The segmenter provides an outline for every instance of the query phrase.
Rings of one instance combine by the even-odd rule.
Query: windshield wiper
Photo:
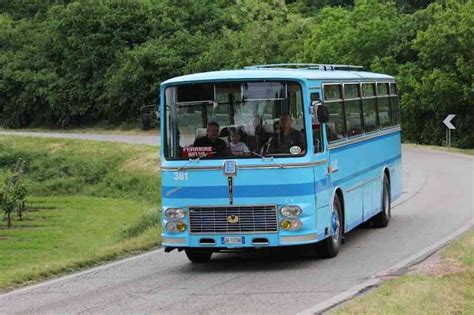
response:
[[[190,164],[190,163],[195,162],[199,162],[201,158],[205,157],[209,154],[207,153],[205,153],[195,158],[189,158],[188,162],[182,166],[178,168],[178,171],[181,171],[182,170]]]
[[[268,159],[273,163],[281,168],[285,168],[285,166],[275,161],[274,160],[274,156],[270,156],[269,158],[262,155],[256,152],[252,151],[250,151],[250,153],[262,158],[263,161],[266,161]]]

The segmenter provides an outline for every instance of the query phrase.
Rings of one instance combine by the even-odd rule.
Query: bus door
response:
[[[331,192],[328,186],[328,174],[327,176],[328,158],[327,143],[325,133],[324,124],[320,124],[316,115],[315,108],[320,100],[320,88],[310,89],[310,95],[312,111],[311,116],[311,130],[313,142],[313,156],[314,164],[313,171],[315,187],[316,220],[317,231],[325,231],[329,230],[329,224],[330,220],[329,215],[330,211],[329,202]]]

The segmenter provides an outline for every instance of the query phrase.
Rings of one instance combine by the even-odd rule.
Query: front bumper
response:
[[[223,235],[207,234],[190,234],[182,236],[178,236],[162,235],[162,244],[164,247],[183,248],[213,248],[226,249],[249,248],[274,247],[284,246],[299,245],[314,243],[324,238],[324,234],[313,233],[292,235],[288,233],[282,235],[278,233],[255,233],[253,234],[227,234]],[[234,245],[224,244],[224,236],[242,236],[242,244]]]

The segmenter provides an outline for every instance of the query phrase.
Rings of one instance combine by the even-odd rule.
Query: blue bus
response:
[[[185,252],[191,262],[207,262],[214,252],[249,250],[270,247],[305,245],[317,255],[330,258],[337,255],[345,234],[364,222],[375,227],[387,227],[391,216],[391,203],[402,194],[400,115],[396,84],[393,76],[363,71],[362,67],[343,65],[300,64],[251,65],[242,69],[191,74],[173,78],[162,83],[160,97],[162,197],[162,243],[166,252],[176,249]]]

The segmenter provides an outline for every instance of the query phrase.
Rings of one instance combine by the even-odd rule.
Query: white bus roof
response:
[[[250,69],[230,70],[217,71],[198,73],[180,76],[162,82],[163,85],[184,83],[187,82],[198,82],[232,80],[250,80],[261,79],[304,80],[355,80],[359,81],[368,80],[388,80],[393,81],[395,78],[389,75],[377,73],[361,71],[331,70],[301,69],[271,68],[270,69],[258,68]]]

